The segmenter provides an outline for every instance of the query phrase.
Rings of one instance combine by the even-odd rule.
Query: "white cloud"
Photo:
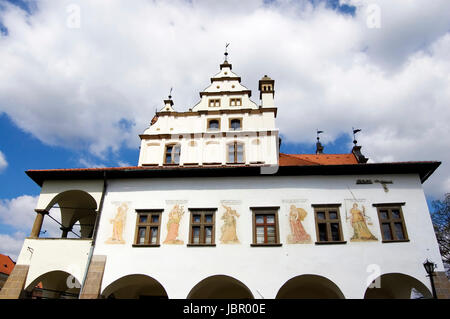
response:
[[[38,196],[23,195],[12,199],[0,199],[0,223],[11,226],[14,229],[29,236],[37,213],[34,210],[37,204]],[[42,231],[48,231],[43,235],[46,237],[61,237],[60,225],[46,215],[42,226]],[[52,208],[50,211],[50,215],[58,221],[61,222],[61,214],[59,208]]]
[[[22,247],[24,240],[26,236],[25,233],[21,232],[17,232],[12,235],[13,236],[5,234],[0,234],[0,252],[5,255],[9,256],[12,260],[16,261]]]
[[[36,214],[34,210],[36,206],[38,197],[36,196],[23,195],[12,199],[0,199],[0,222],[14,227],[19,230],[28,232],[31,230]]]
[[[275,79],[276,103],[279,108],[277,124],[287,141],[314,143],[315,128],[325,129],[324,142],[331,141],[354,125],[364,129],[358,139],[363,146],[363,151],[373,160],[445,160],[450,157],[449,127],[450,73],[450,1],[436,0],[425,5],[418,0],[399,3],[388,0],[369,1],[351,0],[344,1],[358,5],[355,16],[342,15],[321,5],[313,8],[308,1],[279,1],[270,5],[263,5],[263,0],[226,2],[196,1],[156,2],[137,0],[131,5],[122,1],[38,1],[38,10],[31,17],[12,5],[0,13],[0,17],[10,34],[0,39],[0,112],[5,112],[22,128],[46,143],[60,145],[73,149],[88,146],[91,153],[102,159],[108,150],[116,151],[123,146],[138,148],[138,135],[147,127],[156,107],[162,107],[162,101],[172,86],[176,110],[186,110],[198,101],[198,94],[209,82],[209,77],[217,72],[225,42],[231,42],[229,49],[233,70],[243,77],[243,84],[253,90],[253,98],[257,100],[257,82],[265,73]],[[450,190],[450,166],[445,162],[426,184],[427,193],[438,196]],[[67,4],[77,3],[81,9],[80,29],[67,28]],[[380,7],[380,28],[368,28],[366,5],[374,3]]]
[[[4,155],[0,150],[0,172],[5,169],[8,165],[8,163],[5,156]]]

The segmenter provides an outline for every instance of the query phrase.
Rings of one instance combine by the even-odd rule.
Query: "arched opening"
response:
[[[411,276],[399,273],[387,273],[389,274],[384,274],[377,278],[372,284],[373,288],[367,287],[364,297],[366,299],[405,299],[428,298],[432,298],[432,294],[423,283]]]
[[[290,279],[280,288],[275,299],[345,299],[343,294],[336,284],[324,277],[316,275],[301,275]]]
[[[254,298],[251,292],[248,287],[238,280],[226,275],[216,275],[207,278],[203,280],[193,287],[187,297],[189,299],[252,299]]]
[[[101,296],[102,298],[113,299],[167,299],[168,297],[164,288],[158,281],[151,277],[139,274],[125,276],[113,282],[105,288]]]
[[[31,299],[77,299],[80,292],[81,285],[77,279],[69,273],[62,271],[51,271],[40,276],[33,281],[25,290],[24,298]]]
[[[95,200],[91,195],[84,191],[78,190],[69,190],[61,193],[54,197],[47,207],[49,214],[45,219],[44,229],[46,228],[53,229],[58,228],[62,231],[61,236],[63,238],[92,238],[96,217],[96,212],[97,204]],[[50,232],[49,237],[54,236],[54,232]],[[56,221],[62,225],[55,226]]]

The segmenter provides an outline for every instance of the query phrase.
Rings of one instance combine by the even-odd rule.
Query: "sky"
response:
[[[139,135],[147,128],[156,109],[161,109],[171,87],[176,111],[186,111],[198,102],[200,93],[209,83],[209,78],[218,72],[226,42],[233,69],[242,79],[242,83],[253,92],[252,99],[258,103],[257,81],[266,74],[275,80],[275,102],[278,109],[277,125],[283,139],[281,151],[287,153],[315,153],[316,129],[325,131],[320,137],[327,153],[349,153],[352,146],[352,127],[363,129],[356,137],[363,153],[371,162],[439,160],[443,163],[424,185],[428,204],[450,192],[450,124],[450,0],[370,0],[296,0],[160,1],[140,0],[126,1],[104,0],[0,0],[0,252],[16,258],[33,224],[36,204],[40,189],[24,172],[29,169],[40,169],[137,165],[139,151]],[[47,219],[44,224],[45,236],[57,235],[58,226]]]

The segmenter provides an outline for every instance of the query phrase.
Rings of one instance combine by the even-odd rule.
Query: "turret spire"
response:
[[[225,51],[224,55],[225,57],[224,62],[228,62],[227,59],[228,54],[227,49],[230,43],[227,43],[225,47]]]
[[[356,134],[362,130],[360,129],[354,129],[352,126],[353,134],[353,139],[354,137],[353,143],[354,145],[352,149],[352,152],[356,158],[359,164],[360,163],[365,163],[369,160],[361,153],[361,146],[357,146]]]
[[[317,137],[316,150],[316,154],[323,154],[323,150],[324,148],[320,142],[320,139],[319,134],[323,133],[325,131],[317,130],[316,129]]]

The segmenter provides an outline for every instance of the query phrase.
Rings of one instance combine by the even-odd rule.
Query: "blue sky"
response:
[[[33,204],[40,189],[24,172],[29,169],[40,169],[137,165],[139,151],[139,135],[147,127],[156,107],[160,108],[170,87],[174,87],[175,110],[186,110],[198,101],[198,94],[217,71],[222,58],[224,43],[232,42],[229,51],[233,69],[253,93],[252,100],[257,101],[257,82],[265,73],[275,79],[275,99],[279,109],[277,123],[283,139],[281,153],[315,153],[316,129],[325,131],[321,138],[326,153],[349,153],[351,148],[351,127],[362,128],[357,138],[364,154],[374,161],[442,160],[443,164],[424,185],[428,203],[450,191],[450,166],[445,162],[450,156],[450,146],[447,139],[439,138],[450,134],[449,88],[450,58],[450,6],[448,1],[437,0],[425,8],[419,0],[412,0],[403,6],[394,6],[389,0],[376,0],[381,16],[380,28],[368,27],[370,1],[361,0],[235,1],[240,6],[226,5],[221,1],[186,1],[160,2],[136,0],[132,6],[120,1],[46,1],[0,0],[0,232],[0,242],[12,244],[0,244],[0,249],[14,256],[32,225]],[[68,19],[72,13],[67,4],[75,4],[81,11],[81,28],[69,27]],[[13,221],[12,214],[23,214],[29,217]],[[2,169],[2,155],[8,164]]]

